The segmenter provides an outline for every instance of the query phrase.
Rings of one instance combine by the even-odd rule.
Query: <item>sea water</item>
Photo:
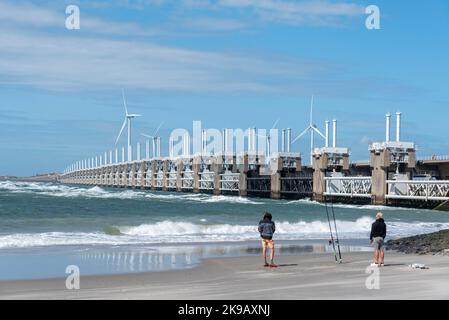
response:
[[[37,183],[2,181],[0,185],[0,279],[12,279],[64,277],[66,265],[79,265],[82,274],[98,274],[161,271],[195,266],[203,258],[260,254],[257,229],[258,223],[265,210],[273,214],[277,227],[276,238],[282,254],[305,254],[313,252],[328,252],[329,228],[325,206],[309,200],[292,201],[182,193],[155,192],[124,189],[110,189],[95,187],[76,187],[50,183]],[[370,227],[376,212],[383,211],[388,225],[388,238],[394,238],[449,229],[449,213],[426,210],[370,206],[336,205],[334,209],[339,233],[344,250],[366,250],[369,237]]]

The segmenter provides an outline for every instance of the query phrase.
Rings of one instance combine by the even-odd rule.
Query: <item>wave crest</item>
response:
[[[188,201],[206,203],[223,203],[252,204],[254,205],[262,203],[242,197],[219,195],[221,196],[213,196],[204,194],[182,193],[169,193],[145,191],[139,191],[127,189],[104,189],[97,186],[89,188],[76,187],[59,184],[44,183],[38,182],[22,182],[0,181],[0,190],[5,190],[14,193],[33,193],[41,195],[57,197],[80,198],[119,199],[153,200],[164,201]]]
[[[137,226],[114,226],[106,228],[103,232],[93,232],[89,233],[77,232],[53,232],[34,234],[16,234],[0,236],[0,248],[29,247],[45,246],[84,245],[137,245],[171,243],[231,242],[255,240],[259,239],[256,225],[251,225],[211,224],[186,222],[176,222],[167,220],[151,224],[144,224]],[[276,240],[321,240],[329,238],[328,221],[317,221],[310,222],[300,221],[294,223],[280,222],[277,225]],[[389,222],[389,237],[394,238],[434,232],[445,229],[449,229],[449,223],[421,223]],[[363,217],[355,221],[337,221],[340,238],[345,239],[368,239],[372,221],[371,217]]]

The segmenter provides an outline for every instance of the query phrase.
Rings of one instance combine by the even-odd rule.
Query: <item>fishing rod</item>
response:
[[[334,237],[334,232],[332,226],[331,219],[329,211],[328,203],[328,199],[327,196],[324,196],[324,200],[326,211],[331,239],[330,241],[332,245],[333,250],[336,262],[341,264],[342,262],[342,257],[340,245],[338,232],[336,220],[333,203],[333,199],[331,199],[331,207],[336,237],[336,240]],[[327,189],[326,188],[325,182],[323,180],[323,190]],[[337,247],[336,248],[335,242],[337,242]],[[337,254],[337,248],[338,246],[338,257]]]
[[[335,213],[334,209],[333,200],[331,200],[331,206],[334,223],[337,244],[339,257],[339,263],[342,263],[342,255],[340,246],[340,242],[339,238],[337,225]]]
[[[334,256],[337,264],[339,261],[337,255],[333,233],[330,216],[327,202],[325,197],[325,205],[326,211],[329,227],[331,239],[329,245],[332,244]]]
[[[332,247],[336,263],[340,262],[339,261],[337,254],[337,250],[336,249],[334,235],[332,227],[330,215],[329,211],[328,204],[327,196],[324,196],[324,201],[326,212],[329,228],[330,236],[331,238],[329,242],[329,246],[332,245]],[[323,190],[325,190],[325,181],[323,180],[322,182],[323,186]]]

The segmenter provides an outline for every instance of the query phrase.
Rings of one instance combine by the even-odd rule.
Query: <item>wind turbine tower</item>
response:
[[[316,133],[320,136],[325,140],[326,140],[326,138],[324,134],[320,131],[314,123],[313,120],[314,97],[314,96],[313,95],[311,99],[310,112],[310,118],[308,127],[299,135],[291,142],[294,143],[302,138],[308,133],[310,133],[310,163],[312,166],[313,162],[313,155],[315,144],[315,133]]]
[[[130,114],[128,111],[125,95],[124,90],[122,90],[122,94],[123,102],[125,110],[125,118],[122,126],[118,136],[115,143],[115,146],[117,146],[119,140],[126,126],[127,126],[128,131],[127,144],[127,149],[128,161],[132,161],[132,135],[131,137],[132,132],[131,127],[132,129],[132,121],[134,118],[141,117],[141,115],[137,114]]]

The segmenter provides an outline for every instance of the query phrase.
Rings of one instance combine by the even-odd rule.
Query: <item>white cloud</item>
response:
[[[198,29],[209,31],[228,31],[237,30],[245,28],[247,24],[239,20],[233,19],[206,18],[192,18],[190,19],[186,19],[183,24],[189,28]]]
[[[343,19],[351,18],[364,15],[365,7],[348,0],[138,0],[132,1],[126,0],[108,1],[104,0],[88,1],[78,0],[85,5],[108,6],[121,6],[132,9],[137,9],[142,10],[149,7],[161,7],[180,8],[177,13],[182,12],[186,16],[193,12],[200,12],[203,14],[213,13],[218,15],[235,14],[240,16],[245,21],[247,25],[255,20],[261,20],[265,22],[298,25],[333,25],[341,23]]]
[[[9,30],[0,34],[0,70],[1,80],[12,83],[42,87],[47,89],[74,90],[90,88],[107,89],[125,86],[140,89],[169,90],[179,90],[203,92],[212,91],[223,92],[284,91],[283,86],[297,79],[306,78],[321,70],[321,66],[289,61],[291,62],[272,61],[259,57],[174,48],[146,42],[65,35],[58,36],[31,32]]]
[[[359,16],[364,13],[364,9],[361,5],[345,2],[332,2],[327,0],[311,1],[302,1],[264,0],[218,0],[218,4],[223,7],[234,8],[242,8],[252,10],[256,15],[265,20],[276,22],[292,24],[326,24],[333,23],[338,19]]]
[[[124,22],[106,21],[94,17],[82,18],[82,31],[69,31],[64,28],[65,14],[49,7],[39,7],[22,3],[16,5],[6,1],[0,4],[0,26],[2,30],[0,36],[0,84],[30,86],[54,90],[104,90],[124,87],[137,89],[169,91],[245,93],[256,92],[274,93],[335,95],[340,96],[354,93],[353,87],[358,84],[356,92],[362,96],[372,84],[366,84],[357,80],[351,80],[347,72],[341,68],[337,70],[331,63],[320,61],[304,61],[282,57],[263,52],[215,52],[197,49],[189,49],[157,44],[151,37],[136,37],[132,35],[148,32],[145,27]],[[239,28],[238,22],[231,19],[203,19],[197,18],[197,28]],[[241,0],[247,4],[253,4],[253,1]]]
[[[24,28],[50,28],[63,30],[65,23],[66,16],[64,11],[59,12],[43,6],[37,6],[30,3],[24,3],[14,4],[6,2],[0,2],[0,22],[7,26],[12,26]],[[96,18],[90,17],[82,13],[81,18],[81,32],[92,34],[119,35],[149,36],[161,33],[160,30],[151,29],[147,27],[143,27],[135,23],[117,22],[113,22]]]

